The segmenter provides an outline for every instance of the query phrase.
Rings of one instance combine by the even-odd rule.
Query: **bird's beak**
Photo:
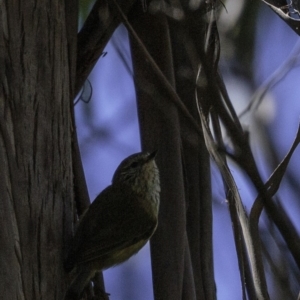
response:
[[[157,150],[153,151],[152,153],[150,153],[148,157],[149,161],[155,158],[158,151],[159,150]]]

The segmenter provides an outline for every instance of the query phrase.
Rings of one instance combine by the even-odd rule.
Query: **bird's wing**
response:
[[[76,264],[91,260],[97,259],[109,254],[114,251],[128,247],[136,243],[141,240],[147,240],[151,236],[155,229],[157,224],[157,217],[150,205],[143,199],[133,194],[132,191],[125,187],[121,188],[109,186],[93,202],[81,221],[74,238],[73,249],[70,253],[69,260]]]

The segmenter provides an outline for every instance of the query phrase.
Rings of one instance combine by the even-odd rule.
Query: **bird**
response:
[[[160,199],[160,186],[159,171],[155,161],[157,150],[151,153],[143,152],[133,154],[123,160],[117,168],[112,179],[112,184],[105,188],[95,199],[80,219],[66,259],[64,264],[65,270],[76,274],[75,278],[68,289],[65,295],[65,300],[75,300],[80,299],[85,287],[98,271],[104,270],[117,265],[125,261],[138,252],[147,242],[151,237],[157,228]]]

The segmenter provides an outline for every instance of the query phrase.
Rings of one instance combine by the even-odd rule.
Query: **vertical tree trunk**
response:
[[[209,158],[202,135],[197,132],[185,118],[166,92],[165,86],[154,71],[149,59],[141,49],[140,42],[143,44],[173,88],[181,97],[182,101],[192,115],[197,119],[196,106],[194,99],[194,94],[196,75],[190,72],[195,78],[184,81],[178,75],[181,66],[186,67],[188,59],[186,47],[176,45],[174,25],[167,18],[164,14],[141,13],[137,9],[132,11],[130,21],[141,42],[131,35],[132,57],[133,61],[137,94],[139,119],[143,149],[150,151],[154,149],[159,149],[157,161],[160,168],[161,184],[162,188],[159,221],[159,225],[155,234],[151,240],[151,251],[154,291],[155,299],[208,299],[215,300],[216,294],[213,271],[212,244],[212,211]],[[201,24],[193,29],[198,33],[204,31]],[[197,38],[204,40],[204,34],[198,34]],[[193,39],[187,40],[193,44]]]
[[[0,290],[2,299],[62,299],[65,286],[65,276],[62,265],[63,259],[63,237],[70,232],[70,220],[65,212],[70,209],[73,197],[73,182],[71,148],[72,125],[70,100],[72,96],[74,77],[74,56],[70,55],[75,41],[77,12],[73,9],[66,14],[65,1],[37,1],[5,0],[0,3],[0,144],[0,224]],[[76,1],[68,1],[68,8],[76,6]]]
[[[186,299],[195,299],[194,287],[191,278],[191,270],[187,270],[191,267],[185,259],[186,243],[187,236],[185,230],[185,210],[183,178],[180,149],[181,148],[179,118],[176,107],[166,99],[160,84],[151,71],[135,40],[131,39],[132,53],[138,102],[138,110],[143,150],[151,151],[158,148],[158,163],[160,167],[160,173],[162,189],[158,230],[151,240],[151,250],[154,292],[155,299],[181,299],[181,294],[186,293]],[[137,18],[133,18],[132,22],[137,33],[169,81],[171,85],[175,86],[168,23],[165,16],[153,16],[149,14],[144,14]],[[185,276],[189,277],[188,288],[182,286]]]

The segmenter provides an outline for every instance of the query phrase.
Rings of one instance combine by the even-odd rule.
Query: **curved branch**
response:
[[[115,30],[121,24],[120,18],[113,13],[109,6],[109,1],[105,0],[97,0],[84,24],[77,37],[77,69],[75,89],[75,95],[78,93],[94,66],[102,54],[107,43]],[[120,6],[125,14],[127,14],[136,0],[130,0],[124,1],[118,0]]]

